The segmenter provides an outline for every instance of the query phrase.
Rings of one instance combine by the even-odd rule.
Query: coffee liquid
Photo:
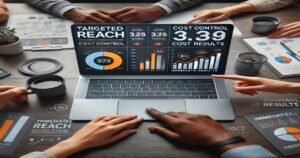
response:
[[[63,84],[64,83],[60,80],[36,80],[38,81],[34,81],[31,85],[32,88],[41,89],[45,89],[54,88],[59,86]]]
[[[255,23],[258,25],[266,25],[264,26],[268,25],[271,26],[276,25],[276,22],[274,21],[256,21]]]

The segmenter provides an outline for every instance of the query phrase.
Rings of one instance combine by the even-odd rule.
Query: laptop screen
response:
[[[233,25],[227,24],[197,24],[193,25],[181,24],[176,25],[160,24],[73,24],[72,31],[77,58],[80,72],[81,75],[127,75],[131,74],[140,75],[197,75],[224,74],[233,30]]]

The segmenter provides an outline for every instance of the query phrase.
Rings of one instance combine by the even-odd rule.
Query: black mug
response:
[[[40,75],[34,76],[30,78],[26,81],[27,88],[28,90],[28,94],[34,94],[34,93],[40,97],[55,97],[60,96],[65,94],[66,92],[65,80],[61,77],[56,75],[47,74],[45,75]]]
[[[234,68],[235,73],[239,75],[249,76],[253,76],[258,75],[264,63],[266,63],[268,59],[265,55],[260,54],[251,52],[245,52],[247,53],[242,53],[237,56],[237,59]]]
[[[275,29],[276,29],[281,22],[281,20],[277,18],[268,16],[259,16],[252,19],[252,27],[251,31],[254,33],[261,35],[265,35],[270,33]]]

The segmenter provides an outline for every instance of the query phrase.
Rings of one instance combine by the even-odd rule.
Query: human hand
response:
[[[200,21],[203,22],[213,22],[220,21],[226,19],[227,19],[233,15],[233,13],[230,9],[224,8],[220,9],[205,10],[200,12],[194,15],[194,16],[190,21],[186,22],[190,24],[195,23]]]
[[[109,13],[110,16],[116,19],[122,23],[139,23],[150,22],[155,20],[161,16],[167,13],[164,9],[158,6],[143,7],[139,7],[131,6],[133,7],[128,7],[118,10],[114,11]]]
[[[156,110],[152,108],[147,108],[146,110],[150,115],[159,120],[163,121],[169,127],[154,126],[156,127],[149,127],[149,132],[156,133],[172,140],[189,145],[198,146],[204,146],[208,147],[218,142],[229,138],[235,136],[231,132],[226,129],[220,124],[209,117],[205,115],[195,114],[190,114],[183,112],[176,113],[176,112],[163,113]],[[229,150],[234,147],[245,145],[245,143],[237,143],[237,144],[225,146],[219,151],[222,152]]]
[[[46,150],[45,152],[60,158],[66,157],[77,152],[90,148],[103,146],[117,141],[132,134],[136,133],[136,129],[132,126],[136,126],[144,120],[141,118],[137,118],[137,116],[103,116],[95,119],[88,123],[82,128],[78,131],[70,138],[56,145],[51,148]]]
[[[9,17],[9,13],[8,13],[6,8],[2,7],[0,7],[0,24],[1,24],[7,21]]]
[[[243,94],[250,95],[252,96],[257,94],[258,91],[263,91],[277,93],[300,93],[300,85],[296,83],[287,82],[270,79],[258,77],[251,77],[235,75],[212,75],[213,77],[218,78],[236,80],[238,81],[234,82],[233,89],[238,92]]]
[[[64,13],[64,15],[65,17],[75,22],[76,23],[120,23],[117,20],[109,16],[107,12],[101,10],[91,9],[84,9],[74,8]]]
[[[243,3],[236,5],[219,9],[206,10],[202,11],[195,15],[194,14],[194,18],[187,22],[190,23],[194,23],[198,21],[207,22],[214,22],[223,20],[227,19],[232,16],[235,15],[242,13],[256,12],[258,10],[253,5],[246,3]]]
[[[7,102],[11,101],[20,102],[18,103],[26,102],[28,100],[27,93],[28,93],[26,88],[24,87],[5,86],[0,86],[0,110],[4,108]]]
[[[285,38],[283,37],[288,38],[299,37],[300,35],[300,21],[296,21],[298,22],[294,22],[286,25],[280,26],[272,32],[266,37],[270,38]]]

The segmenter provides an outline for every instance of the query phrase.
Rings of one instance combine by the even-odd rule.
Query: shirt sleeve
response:
[[[47,154],[48,153],[42,152],[34,152],[30,153],[19,158],[57,158],[55,156]]]
[[[285,7],[290,5],[298,1],[299,0],[249,0],[243,3],[247,3],[252,5],[256,8],[258,12],[264,12],[271,11]]]
[[[27,3],[39,9],[47,12],[56,16],[64,17],[63,16],[63,14],[69,10],[77,7],[68,1],[64,0],[25,0]]]
[[[155,5],[160,7],[164,9],[169,14],[173,12],[174,12],[186,9],[193,6],[200,4],[205,2],[205,0],[162,0],[154,4]]]
[[[221,155],[221,158],[278,158],[278,157],[269,151],[262,147],[258,145],[246,145],[248,146],[244,146],[236,148],[233,149],[225,152]]]

